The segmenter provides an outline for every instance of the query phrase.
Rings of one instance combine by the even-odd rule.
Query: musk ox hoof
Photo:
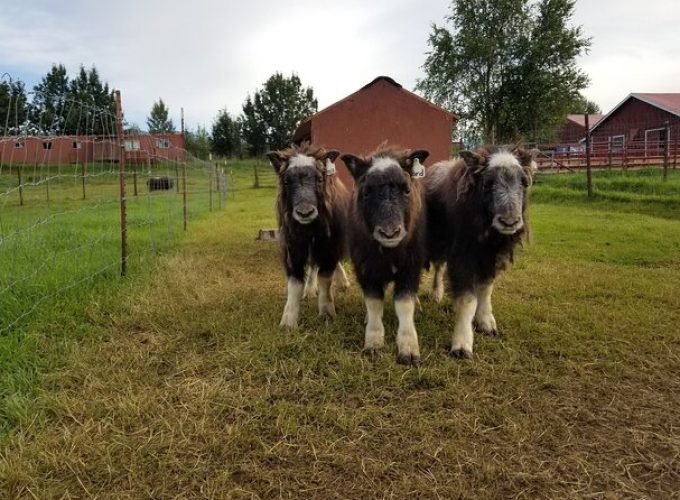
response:
[[[400,364],[410,366],[418,366],[420,363],[420,357],[415,354],[403,354],[399,353],[397,356],[397,363]]]
[[[475,322],[474,325],[474,329],[476,333],[494,337],[498,336],[498,331],[496,327],[486,327],[479,324]]]
[[[378,357],[381,351],[382,350],[378,347],[364,347],[362,350],[362,354],[367,357],[372,359]]]
[[[455,349],[450,349],[449,354],[452,358],[459,359],[471,359],[473,356],[473,352],[463,348],[459,348]]]
[[[336,313],[335,309],[334,304],[330,303],[328,304],[320,305],[319,308],[319,315],[320,317],[324,317],[332,319],[336,317]]]

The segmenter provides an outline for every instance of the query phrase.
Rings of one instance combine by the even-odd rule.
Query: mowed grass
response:
[[[642,200],[637,184],[642,176],[655,183],[660,172],[619,174],[615,188],[604,187],[615,174],[596,175],[597,200],[585,201],[582,177],[540,176],[533,192],[533,242],[518,253],[516,265],[500,278],[494,296],[495,312],[502,333],[499,338],[476,337],[474,360],[457,362],[445,354],[452,327],[451,305],[435,305],[424,296],[417,319],[423,366],[409,369],[395,363],[396,320],[392,307],[386,307],[387,348],[376,358],[362,356],[364,307],[357,286],[337,297],[338,318],[330,323],[317,317],[312,300],[304,304],[300,331],[286,332],[277,327],[285,297],[285,283],[278,261],[276,243],[255,241],[256,229],[274,226],[274,188],[252,189],[250,167],[236,173],[240,189],[224,211],[195,225],[177,251],[163,256],[153,276],[117,293],[120,300],[88,303],[85,323],[102,332],[97,338],[84,337],[60,371],[43,376],[37,404],[43,416],[38,423],[28,414],[2,449],[0,485],[3,497],[373,498],[403,497],[454,498],[671,498],[680,492],[680,379],[677,375],[680,358],[680,215],[671,192],[679,180],[676,171],[666,187]]]

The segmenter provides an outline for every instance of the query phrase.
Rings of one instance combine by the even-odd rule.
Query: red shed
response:
[[[585,118],[584,114],[568,114],[564,124],[560,132],[558,140],[563,143],[574,143],[585,139],[586,132],[585,127]],[[603,116],[602,114],[589,114],[589,127],[592,129]]]
[[[680,138],[680,93],[632,93],[606,115],[591,129],[594,147],[601,150],[606,148],[610,151],[625,151],[626,155],[650,157],[662,155],[667,142],[671,142],[671,149],[677,150],[677,145]]]
[[[457,116],[405,89],[391,78],[386,76],[379,76],[356,92],[329,106],[304,120],[298,127],[293,136],[293,142],[298,143],[307,140],[326,147],[355,154],[370,154],[383,140],[407,148],[427,149],[430,153],[426,165],[450,158],[452,145],[451,136]],[[352,185],[351,176],[342,162],[337,162],[339,175],[347,185]]]

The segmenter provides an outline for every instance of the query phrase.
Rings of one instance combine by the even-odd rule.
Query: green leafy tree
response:
[[[27,124],[28,116],[28,101],[24,83],[20,81],[10,82],[0,81],[0,135],[4,135],[19,134]]]
[[[446,18],[447,26],[433,26],[428,42],[431,48],[424,65],[426,77],[418,82],[416,89],[439,104],[460,114],[463,119],[462,127],[473,136],[480,136],[486,142],[508,141],[532,134],[534,140],[557,127],[572,108],[581,91],[588,83],[588,77],[576,66],[576,58],[588,49],[591,40],[584,38],[581,27],[572,27],[570,23],[575,4],[574,0],[453,0],[450,15]]]
[[[575,113],[601,114],[602,111],[599,105],[593,101],[589,100],[580,93],[578,97],[575,101],[569,113]]]
[[[239,122],[231,117],[225,108],[219,112],[213,123],[212,128],[212,133],[210,146],[212,151],[218,155],[223,156],[236,156],[241,154],[241,128]]]
[[[65,124],[68,109],[69,89],[69,79],[67,75],[67,70],[63,64],[54,64],[49,71],[33,89],[34,93],[30,109],[30,120],[40,133],[56,133],[62,130]]]
[[[99,74],[94,66],[88,71],[81,65],[77,77],[69,81],[68,97],[65,112],[65,121],[64,132],[68,134],[85,134],[106,135],[115,134],[115,98],[108,84],[101,81]]]
[[[195,157],[204,160],[208,159],[211,148],[211,138],[205,127],[198,126],[195,132],[190,130],[185,131],[185,149]]]
[[[159,100],[153,104],[149,117],[147,119],[148,132],[153,134],[168,133],[175,133],[175,127],[172,121],[169,117],[169,111],[162,99],[160,97]]]
[[[300,78],[293,73],[289,78],[277,72],[266,81],[261,89],[256,91],[251,99],[249,95],[243,106],[243,112],[240,120],[243,131],[243,137],[250,148],[251,154],[258,155],[264,152],[266,148],[273,149],[285,148],[290,142],[295,129],[302,119],[314,113],[318,108],[318,102],[311,87],[303,87]]]

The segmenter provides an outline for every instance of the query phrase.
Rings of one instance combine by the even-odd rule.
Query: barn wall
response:
[[[664,127],[667,120],[671,128],[671,138],[675,140],[680,139],[680,118],[656,107],[634,98],[630,98],[612,115],[594,130],[592,136],[601,140],[616,135],[625,135],[626,141],[643,140],[645,130]]]
[[[559,141],[565,143],[577,142],[585,138],[585,126],[582,126],[568,119],[560,132]]]
[[[431,153],[425,164],[430,165],[438,161],[449,159],[451,154],[451,134],[453,123],[453,116],[400,89],[385,81],[378,81],[327,110],[321,112],[313,117],[311,134],[313,142],[324,147],[336,149],[344,153],[351,153],[361,155],[369,154],[381,143],[386,140],[392,143],[406,148],[425,149]],[[338,173],[345,184],[349,186],[353,184],[349,173],[342,161],[337,161]]]

